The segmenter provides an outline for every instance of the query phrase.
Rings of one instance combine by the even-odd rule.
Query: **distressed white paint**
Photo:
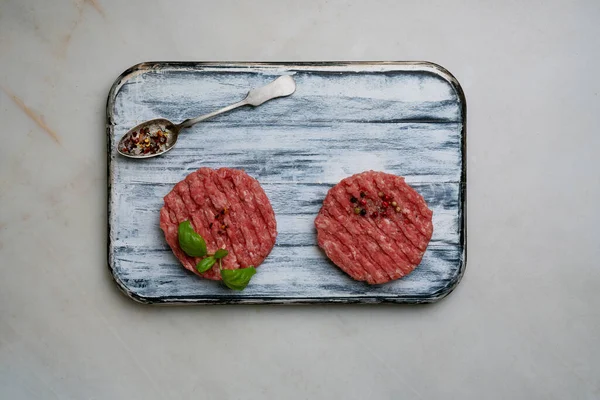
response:
[[[461,99],[449,82],[428,65],[382,65],[275,67],[262,66],[244,67],[171,66],[163,68],[159,65],[143,73],[134,73],[123,81],[109,106],[111,192],[109,261],[116,279],[129,294],[147,301],[244,301],[305,302],[332,299],[343,301],[429,301],[439,298],[456,284],[462,272],[464,258],[460,235],[462,227],[461,206],[463,120]],[[201,280],[181,267],[167,246],[158,225],[158,215],[163,197],[175,183],[202,166],[217,168],[223,166],[244,169],[261,182],[275,209],[279,233],[276,246],[244,293],[233,293],[215,282]],[[369,169],[380,170],[405,176],[426,199],[434,212],[434,236],[420,266],[406,278],[383,285],[372,286],[352,280],[331,264],[317,247],[313,221],[328,189],[343,177]],[[114,145],[129,128],[144,120],[162,117],[178,122],[239,100],[249,88],[262,85],[280,74],[293,74],[298,86],[295,95],[267,103],[256,109],[242,109],[197,125],[182,134],[176,149],[162,157],[143,161],[134,161],[114,155]]]

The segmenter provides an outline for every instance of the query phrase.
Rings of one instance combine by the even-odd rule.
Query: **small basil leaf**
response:
[[[214,257],[215,259],[219,259],[223,258],[228,255],[228,251],[224,249],[219,249],[215,252]]]
[[[194,257],[203,257],[207,254],[206,244],[203,238],[198,234],[194,230],[190,222],[187,220],[179,224],[178,229],[178,238],[180,246],[185,253],[189,256]]]
[[[251,266],[250,267],[242,269],[231,270],[227,269],[222,269],[221,272],[222,279],[225,285],[231,289],[239,291],[245,289],[253,275],[256,273],[256,269]]]
[[[212,256],[210,256],[203,259],[197,264],[196,268],[199,273],[202,273],[206,272],[211,269],[214,264],[216,263],[216,259]]]

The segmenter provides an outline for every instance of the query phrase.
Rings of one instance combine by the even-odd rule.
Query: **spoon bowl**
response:
[[[142,123],[129,130],[120,140],[117,146],[118,153],[128,158],[141,159],[151,158],[164,154],[173,148],[177,141],[180,131],[202,121],[223,113],[245,105],[256,107],[272,99],[291,95],[297,89],[292,76],[282,76],[262,87],[250,90],[244,100],[205,115],[195,118],[185,120],[179,124],[175,124],[167,119],[161,118],[150,120]]]
[[[141,123],[128,131],[120,140],[117,149],[118,153],[124,156],[131,158],[142,159],[155,157],[163,154],[171,150],[174,146],[177,140],[179,134],[180,128],[167,119],[162,118],[158,118]],[[134,143],[133,149],[129,143],[141,132],[145,131],[148,128],[150,134],[160,131],[165,133],[166,140],[165,142],[158,151],[137,154],[135,150],[138,144]],[[143,152],[143,144],[141,149]]]

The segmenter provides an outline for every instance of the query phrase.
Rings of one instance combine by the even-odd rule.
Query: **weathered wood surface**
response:
[[[109,266],[120,287],[135,299],[148,302],[265,302],[270,303],[319,302],[428,302],[441,298],[455,287],[464,271],[465,254],[463,210],[465,181],[464,160],[464,99],[452,77],[430,64],[386,64],[273,66],[265,65],[233,65],[223,66],[184,63],[144,65],[123,75],[110,92],[108,108],[109,159]],[[168,247],[159,228],[159,213],[163,197],[175,183],[202,166],[242,168],[260,181],[276,212],[279,233],[275,249],[262,265],[246,290],[240,293],[231,291],[216,282],[202,280],[183,269]],[[343,177],[370,169],[401,175],[423,195],[433,211],[434,235],[421,264],[410,276],[377,287],[354,281],[330,263],[316,245],[316,234],[313,222],[328,189]],[[143,161],[130,160],[116,155],[113,146],[129,128],[147,119],[163,117],[176,122],[208,112],[239,100],[249,88],[262,85],[281,74],[292,74],[297,83],[297,91],[290,97],[271,101],[255,109],[242,109],[199,124],[182,133],[176,148],[165,156]]]

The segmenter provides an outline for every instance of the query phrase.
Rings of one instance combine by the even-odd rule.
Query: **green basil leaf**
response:
[[[198,234],[194,230],[189,220],[187,220],[179,224],[178,229],[178,238],[180,246],[185,253],[189,256],[194,257],[204,257],[207,253],[206,244],[203,238]]]
[[[221,269],[221,276],[223,281],[225,285],[231,289],[239,291],[245,289],[253,275],[256,273],[256,269],[252,266],[246,268],[233,270],[225,269]]]
[[[215,252],[214,257],[215,259],[219,259],[223,258],[228,255],[228,251],[224,249],[219,249]]]
[[[203,273],[206,272],[211,269],[214,264],[216,263],[216,259],[212,256],[210,256],[203,259],[197,264],[196,268],[199,273]]]

